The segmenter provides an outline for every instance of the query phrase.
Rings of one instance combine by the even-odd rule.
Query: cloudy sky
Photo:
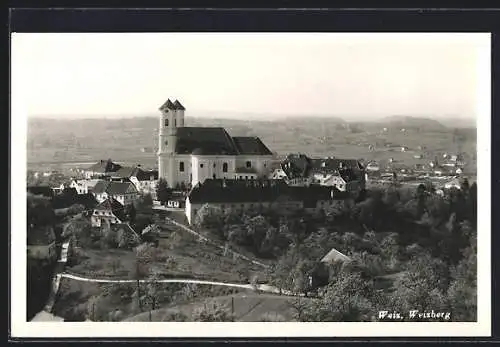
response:
[[[445,116],[475,118],[478,78],[478,54],[489,48],[489,39],[471,34],[276,34],[132,34],[14,34],[12,41],[12,82],[29,115],[47,115],[70,118],[80,116],[130,116],[156,113],[158,108],[168,97],[181,100],[188,112],[208,111],[250,112],[281,115],[312,114],[342,116],[421,115],[441,117]]]

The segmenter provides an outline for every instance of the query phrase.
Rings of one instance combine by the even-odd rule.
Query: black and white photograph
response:
[[[12,140],[11,263],[12,330],[36,336],[52,337],[345,336],[490,335],[490,233],[490,34],[474,33],[23,33],[11,35]]]

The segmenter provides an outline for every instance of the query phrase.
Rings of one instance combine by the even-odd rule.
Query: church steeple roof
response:
[[[166,109],[175,110],[176,108],[170,99],[169,99],[158,109],[162,110]]]
[[[177,100],[175,100],[174,105],[175,109],[180,110],[185,110],[184,106]]]

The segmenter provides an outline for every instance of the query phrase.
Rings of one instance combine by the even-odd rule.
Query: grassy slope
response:
[[[240,283],[246,281],[247,272],[259,272],[261,268],[242,259],[234,259],[230,256],[224,256],[223,251],[210,244],[200,243],[184,231],[175,231],[163,234],[158,248],[160,253],[158,258],[168,257],[174,260],[173,264],[162,261],[154,262],[153,267],[163,274],[170,277],[198,278]],[[110,277],[121,278],[129,278],[129,274],[133,271],[135,264],[135,252],[127,250],[81,250],[84,259],[78,264],[66,269],[70,272],[100,278]],[[115,261],[115,268],[111,267]],[[175,230],[176,227],[168,226]]]
[[[190,317],[195,309],[199,309],[206,305],[209,307],[214,304],[220,305],[231,312],[231,298],[234,298],[234,307],[235,321],[245,322],[253,322],[260,321],[262,317],[267,315],[271,316],[276,315],[280,316],[287,321],[293,321],[293,310],[289,302],[294,299],[289,297],[265,294],[243,293],[234,295],[215,297],[197,301],[184,305],[166,307],[152,312],[151,317],[151,321],[168,321],[170,314],[180,312],[189,317]],[[143,313],[136,316],[130,317],[124,321],[140,322],[149,321],[149,313]],[[301,298],[301,300],[313,300],[309,298]]]

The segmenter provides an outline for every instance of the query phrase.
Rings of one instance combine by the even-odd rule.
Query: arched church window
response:
[[[177,126],[177,122],[175,118],[174,121],[174,126]]]
[[[184,172],[184,162],[180,162],[179,165],[179,170],[180,172]]]
[[[227,173],[228,171],[228,164],[227,163],[223,163],[223,172]]]
[[[165,141],[165,146],[168,146],[168,141]]]
[[[169,126],[169,120],[167,119],[165,119],[165,125],[166,127]]]
[[[203,168],[204,164],[202,162],[200,165],[200,168]]]
[[[248,161],[247,160],[246,165],[247,168],[251,168],[251,163],[252,162]]]

